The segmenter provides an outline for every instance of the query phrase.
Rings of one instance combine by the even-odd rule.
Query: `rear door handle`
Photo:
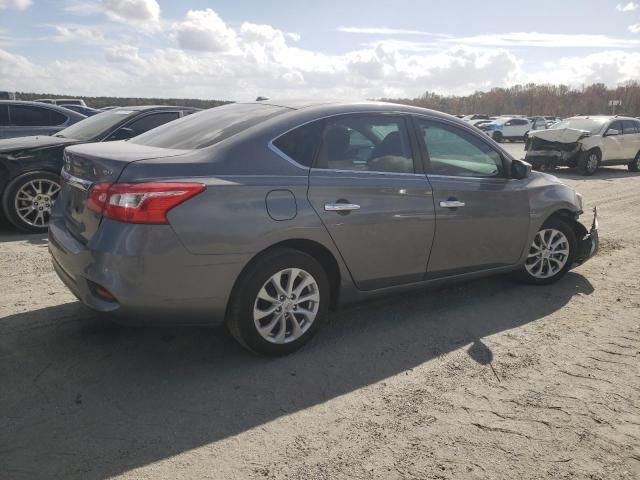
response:
[[[439,203],[440,207],[445,208],[457,208],[464,207],[466,203],[456,200],[448,200],[446,201],[440,201]]]
[[[345,212],[346,211],[358,210],[361,208],[360,205],[349,203],[325,203],[324,207],[325,211]]]

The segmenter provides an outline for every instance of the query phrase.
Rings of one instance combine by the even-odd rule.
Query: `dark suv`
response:
[[[0,140],[0,185],[1,211],[11,223],[22,230],[36,232],[47,230],[51,208],[58,194],[60,182],[59,177],[63,162],[63,154],[65,147],[76,144],[129,139],[154,128],[199,110],[194,108],[173,106],[136,106],[110,110],[85,119],[51,136],[34,136]]]

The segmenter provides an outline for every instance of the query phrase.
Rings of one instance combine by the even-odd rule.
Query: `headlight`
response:
[[[583,206],[583,195],[577,192],[576,193],[576,200],[580,211],[584,211]]]

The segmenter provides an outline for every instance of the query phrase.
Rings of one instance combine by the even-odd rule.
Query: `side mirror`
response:
[[[127,127],[122,127],[115,131],[108,139],[110,141],[123,140],[132,138],[135,136],[135,132],[131,128]]]
[[[532,170],[532,166],[527,162],[520,160],[514,159],[511,164],[511,178],[516,179],[522,179],[527,178],[530,174]]]
[[[620,135],[620,131],[616,129],[609,129],[605,134],[605,136],[613,136]]]

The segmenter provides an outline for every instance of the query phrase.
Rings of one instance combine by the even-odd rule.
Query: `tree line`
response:
[[[620,100],[623,105],[616,107],[616,114],[638,117],[640,113],[640,82],[631,81],[614,88],[610,88],[600,82],[579,88],[571,88],[565,85],[541,85],[535,84],[517,85],[506,88],[494,88],[486,92],[477,92],[464,96],[443,95],[428,91],[422,96],[415,98],[385,98],[380,100],[423,107],[456,115],[477,113],[495,115],[513,114],[531,116],[535,115],[567,117],[577,115],[612,114],[612,107],[608,105],[610,100]]]
[[[32,101],[38,99],[59,99],[82,98],[88,106],[95,108],[101,108],[109,106],[127,106],[150,105],[170,105],[192,107],[206,109],[222,105],[231,102],[219,100],[188,99],[168,98],[148,98],[126,97],[111,97],[105,96],[93,97],[70,95],[39,93],[16,92],[16,98],[21,100]]]

